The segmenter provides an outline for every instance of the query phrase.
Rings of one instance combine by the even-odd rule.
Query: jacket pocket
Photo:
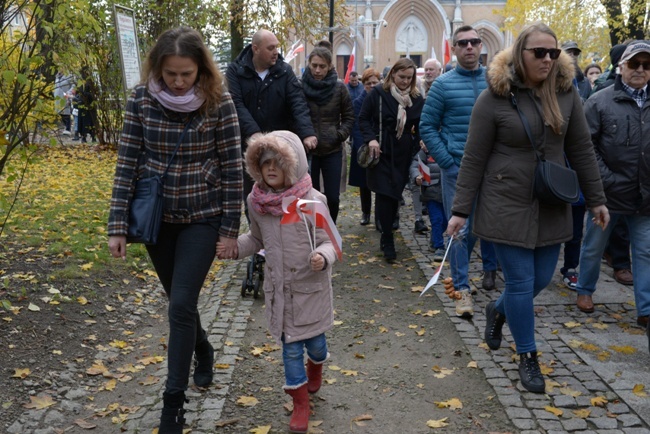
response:
[[[291,301],[294,325],[301,326],[317,323],[323,318],[327,311],[328,302],[328,294],[325,286],[320,282],[310,282],[303,281],[291,283]]]

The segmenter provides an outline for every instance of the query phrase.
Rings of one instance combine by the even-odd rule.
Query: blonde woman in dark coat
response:
[[[519,372],[523,387],[532,392],[544,393],[545,383],[540,371],[534,335],[534,297],[549,284],[556,267],[561,244],[572,238],[571,204],[551,206],[540,203],[533,195],[533,179],[537,158],[512,98],[528,120],[536,148],[545,159],[562,164],[566,158],[576,172],[587,204],[598,224],[604,227],[609,221],[602,184],[580,97],[572,84],[574,72],[572,60],[558,48],[556,35],[546,24],[536,23],[524,29],[510,49],[505,50],[495,57],[488,72],[488,89],[481,94],[473,109],[465,152],[460,169],[448,232],[451,236],[458,234],[476,202],[473,231],[479,238],[492,241],[505,278],[505,289],[498,301],[489,303],[486,309],[487,320],[485,338],[490,349],[499,349],[501,342],[503,325],[507,319],[520,359]]]

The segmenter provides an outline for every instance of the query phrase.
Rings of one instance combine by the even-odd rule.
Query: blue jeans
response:
[[[320,156],[312,155],[310,167],[310,171],[313,187],[320,192],[320,176],[322,171],[324,194],[327,199],[327,205],[329,209],[332,219],[336,224],[339,209],[340,183],[342,171],[342,150],[324,156]]]
[[[216,243],[219,237],[220,218],[214,218],[210,222],[186,224],[177,224],[163,223],[160,231],[158,243],[146,247],[169,301],[168,313],[169,321],[168,356],[168,375],[165,390],[168,394],[187,390],[192,359],[196,347],[207,339],[206,333],[202,328],[198,308],[198,297],[216,253]]]
[[[589,211],[587,220],[586,231],[583,241],[580,259],[580,272],[576,290],[579,295],[592,295],[595,291],[600,272],[601,258],[610,235],[619,220],[624,220],[628,226],[632,255],[632,269],[633,273],[635,301],[637,310],[637,316],[650,316],[650,216],[610,214],[610,222],[604,231],[592,222],[593,214]]]
[[[551,282],[558,260],[561,244],[530,249],[497,243],[493,243],[498,260],[501,265],[505,281],[505,289],[495,304],[496,310],[505,315],[516,345],[517,354],[537,351],[534,337],[534,325],[535,319],[533,299]]]
[[[453,241],[449,253],[451,273],[455,288],[459,290],[470,290],[468,274],[470,257],[476,241],[476,237],[472,234],[473,210],[465,224]],[[456,183],[458,175],[459,167],[455,165],[447,169],[441,169],[443,205],[448,221],[451,217],[451,211],[456,190]],[[497,260],[491,243],[485,241],[485,248],[482,244],[482,258],[484,271],[493,271],[497,269]]]
[[[285,388],[296,388],[308,382],[307,379],[304,357],[304,348],[306,348],[308,357],[314,362],[320,363],[326,360],[328,355],[326,339],[324,332],[320,335],[307,339],[290,343],[284,342],[284,336],[282,337],[283,343],[283,349],[282,353],[284,365],[285,377]]]
[[[446,230],[448,223],[444,208],[442,203],[432,200],[426,202],[431,226],[431,246],[437,249],[446,247],[444,241],[443,235]]]

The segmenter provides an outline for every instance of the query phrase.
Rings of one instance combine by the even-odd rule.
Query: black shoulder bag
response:
[[[514,93],[510,92],[511,102],[517,111],[522,121],[524,128],[534,150],[537,158],[537,165],[535,170],[533,188],[534,194],[540,203],[547,205],[561,205],[578,201],[580,193],[578,179],[576,172],[568,167],[541,158],[535,145],[527,119],[523,113],[519,108]]]
[[[134,195],[129,206],[129,212],[127,236],[127,242],[132,243],[141,243],[149,245],[156,245],[162,221],[164,200],[163,193],[164,180],[191,123],[193,119],[190,119],[179,138],[175,148],[163,174],[136,180]]]

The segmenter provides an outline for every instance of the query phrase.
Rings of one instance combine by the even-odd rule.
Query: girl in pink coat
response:
[[[322,365],[329,356],[324,332],[333,327],[333,293],[331,283],[331,268],[337,257],[333,244],[323,229],[316,228],[314,248],[312,250],[310,239],[313,235],[313,227],[301,221],[289,224],[280,224],[283,216],[283,199],[292,196],[299,199],[316,200],[326,203],[326,197],[313,188],[304,147],[298,136],[288,131],[277,131],[266,134],[255,135],[249,142],[245,157],[247,171],[255,182],[253,189],[247,199],[250,219],[250,231],[238,238],[238,258],[245,258],[264,248],[266,253],[264,288],[267,321],[271,333],[276,340],[282,343],[286,383],[283,390],[293,398],[294,408],[290,423],[290,433],[304,433],[308,432],[309,406],[309,394],[319,391],[322,380]],[[217,252],[221,259],[223,253],[218,243]],[[304,355],[305,347],[307,351],[307,364],[305,368]]]

